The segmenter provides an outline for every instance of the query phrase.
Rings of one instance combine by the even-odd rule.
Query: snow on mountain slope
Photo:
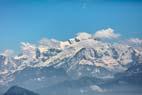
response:
[[[1,55],[0,53],[0,85],[4,85],[5,83],[9,83],[8,82],[13,80],[13,76],[11,76],[11,75],[16,68],[17,66],[15,61],[14,61],[12,56],[11,55],[12,52],[8,50],[4,51]]]
[[[142,63],[141,59],[142,57],[142,52],[141,50],[129,45],[120,43],[115,44],[107,42],[102,41],[94,38],[94,37],[89,34],[88,33],[86,37],[78,35],[76,38],[73,38],[67,41],[47,40],[42,40],[39,45],[33,45],[29,43],[22,43],[21,51],[20,55],[13,56],[9,56],[1,55],[0,58],[0,85],[4,84],[3,80],[4,81],[8,82],[14,79],[13,77],[14,77],[13,73],[23,70],[28,67],[36,68],[41,67],[39,68],[45,67],[49,67],[51,66],[55,68],[62,68],[67,72],[68,76],[74,79],[78,79],[82,77],[94,77],[102,79],[110,79],[115,78],[116,73],[122,73],[126,71],[131,67],[136,64],[138,64]],[[85,35],[87,34],[82,34]]]
[[[96,77],[103,78],[111,78],[115,77],[113,75],[119,72],[123,72],[127,70],[130,66],[135,64],[138,63],[138,55],[136,51],[131,47],[130,46],[121,44],[113,45],[109,43],[106,43],[92,39],[85,39],[70,45],[71,46],[69,46],[61,52],[45,61],[46,62],[41,62],[40,64],[34,65],[38,67],[53,66],[56,68],[64,68],[69,75],[70,76],[76,78],[78,78],[86,76]]]

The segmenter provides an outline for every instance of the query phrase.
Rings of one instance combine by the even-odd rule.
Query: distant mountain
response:
[[[0,88],[7,88],[13,85],[17,85],[25,87],[31,89],[35,92],[37,90],[45,95],[50,92],[54,95],[57,95],[54,89],[60,88],[60,92],[64,91],[73,91],[71,90],[77,91],[79,95],[85,91],[86,93],[88,95],[89,92],[86,92],[86,90],[96,91],[100,92],[104,92],[104,88],[109,85],[110,86],[122,84],[134,85],[138,85],[142,86],[141,84],[142,76],[141,77],[142,71],[142,49],[139,45],[135,46],[125,43],[118,43],[106,42],[99,39],[94,38],[93,36],[89,35],[85,37],[83,36],[70,39],[66,41],[59,41],[52,39],[51,40],[47,39],[42,40],[38,45],[34,45],[29,43],[22,43],[21,49],[21,53],[18,55],[10,55],[6,52],[0,54]],[[0,89],[0,93],[4,93]],[[67,93],[61,93],[66,95]],[[76,94],[75,92],[71,94]],[[93,95],[93,91],[92,93],[91,95]]]
[[[38,94],[24,88],[18,87],[19,86],[14,86],[10,88],[4,95],[40,95]]]

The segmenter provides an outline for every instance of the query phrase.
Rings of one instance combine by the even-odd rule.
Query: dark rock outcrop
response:
[[[14,86],[9,89],[8,90],[4,95],[40,95],[38,94],[24,88],[16,86]]]

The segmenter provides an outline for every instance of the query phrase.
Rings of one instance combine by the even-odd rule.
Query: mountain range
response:
[[[65,95],[75,95],[73,94],[81,95],[93,95],[96,93],[101,95],[104,93],[110,95],[110,93],[123,92],[122,95],[126,95],[127,94],[132,95],[137,91],[137,95],[141,95],[142,81],[141,83],[142,77],[142,46],[141,48],[142,43],[137,43],[133,41],[135,40],[123,41],[118,42],[114,41],[102,40],[86,33],[84,36],[79,35],[74,38],[72,38],[66,41],[58,41],[54,39],[42,39],[38,45],[27,43],[21,43],[21,53],[17,55],[12,53],[14,52],[7,50],[0,54],[0,94],[4,93],[7,89],[14,85],[18,85],[25,88],[30,89],[42,95],[56,95],[60,94]],[[3,94],[6,95],[12,95],[10,94]]]

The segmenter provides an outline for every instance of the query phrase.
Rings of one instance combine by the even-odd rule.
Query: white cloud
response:
[[[93,36],[90,34],[85,32],[81,32],[79,33],[78,33],[76,38],[80,40],[83,40],[91,38]]]
[[[6,49],[8,50],[5,50],[2,54],[5,56],[13,56],[15,54],[13,50],[12,50]]]
[[[36,52],[36,46],[33,44],[21,42],[21,46],[22,54],[28,58],[28,59],[32,60],[32,58],[35,58],[36,54],[35,50]]]
[[[96,85],[92,85],[91,84],[90,89],[96,92],[100,92],[101,93],[106,92],[106,90],[101,88],[102,87],[100,87]]]
[[[133,43],[138,44],[142,44],[142,39],[136,38],[132,38],[128,40],[128,43]]]
[[[103,39],[107,39],[105,38],[110,39],[115,39],[121,36],[120,35],[120,34],[115,33],[113,29],[109,28],[107,29],[105,29],[97,31],[94,36],[96,38]]]
[[[54,39],[50,39],[45,38],[41,39],[39,43],[40,45],[40,47],[53,48],[60,48],[60,41]]]
[[[34,51],[36,48],[36,46],[32,44],[23,42],[21,42],[21,50],[24,52]]]

